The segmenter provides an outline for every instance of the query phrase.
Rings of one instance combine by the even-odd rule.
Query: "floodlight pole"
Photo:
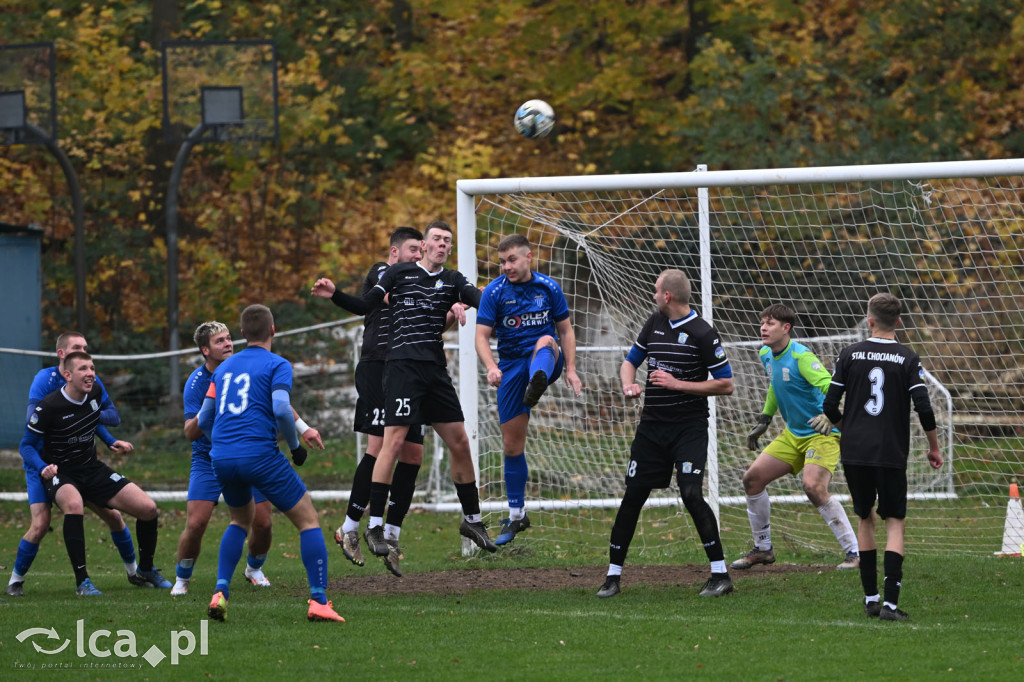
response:
[[[165,217],[167,233],[166,243],[168,271],[168,322],[169,348],[172,353],[179,349],[178,326],[178,234],[177,230],[178,208],[178,192],[185,164],[192,149],[201,138],[207,126],[201,123],[191,131],[184,141],[177,154],[170,176],[166,201],[166,212]],[[171,354],[169,361],[169,396],[172,406],[177,404],[177,400],[182,397],[181,389],[178,358],[177,354]]]
[[[51,138],[47,132],[30,122],[25,122],[25,128],[40,139],[45,141],[45,145],[57,160],[63,171],[69,186],[72,202],[74,234],[75,293],[77,329],[82,333],[87,333],[86,324],[85,258],[84,239],[84,203],[80,184],[69,158],[60,146]]]

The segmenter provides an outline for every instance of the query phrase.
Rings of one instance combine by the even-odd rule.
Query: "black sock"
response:
[[[391,487],[391,497],[388,507],[386,523],[400,528],[410,507],[415,488],[420,465],[406,463],[399,461],[396,466]]]
[[[384,515],[390,490],[390,484],[386,483],[371,482],[369,503],[370,513],[371,517],[383,517]]]
[[[145,571],[152,570],[157,541],[158,529],[158,519],[155,517],[147,522],[137,518],[136,525],[136,531],[139,557],[138,570]]]
[[[476,480],[463,484],[455,483],[456,492],[465,516],[480,514],[479,492],[477,488]]]
[[[702,482],[702,477],[698,476],[677,474],[677,479],[683,503],[686,509],[694,523],[695,528],[702,543],[707,557],[711,562],[724,560],[724,554],[717,520],[710,505],[703,497]]]
[[[873,596],[878,594],[877,567],[877,549],[867,550],[860,550],[860,564],[859,568],[862,585],[865,596]]]
[[[357,466],[354,476],[346,515],[353,520],[357,521],[361,519],[369,503],[371,492],[372,474],[376,460],[375,456],[365,453]]]
[[[613,525],[610,538],[610,564],[619,566],[623,565],[643,507],[650,493],[650,489],[638,489],[634,487],[627,486]]]
[[[903,571],[902,570],[904,558],[901,554],[890,551],[885,551],[883,561],[885,577],[884,580],[884,592],[883,601],[896,605],[899,599]]]
[[[83,514],[66,514],[64,518],[63,533],[66,550],[74,572],[76,587],[89,577],[86,567],[86,554],[84,533]]]

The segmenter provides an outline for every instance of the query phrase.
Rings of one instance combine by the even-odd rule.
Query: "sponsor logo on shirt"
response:
[[[501,323],[504,328],[514,328],[543,326],[548,324],[549,316],[549,310],[526,313],[519,315],[504,317]]]
[[[409,275],[403,277],[403,280],[411,280],[418,279],[419,275]]]

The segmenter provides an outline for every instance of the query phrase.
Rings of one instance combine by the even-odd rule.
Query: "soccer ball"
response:
[[[517,110],[514,117],[514,125],[517,132],[530,139],[541,139],[548,135],[554,126],[555,118],[554,110],[546,101],[535,99],[523,103]]]

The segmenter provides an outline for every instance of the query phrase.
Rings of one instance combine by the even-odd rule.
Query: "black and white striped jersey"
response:
[[[442,343],[442,335],[447,314],[454,303],[461,302],[474,307],[479,307],[481,293],[460,271],[443,269],[431,273],[418,263],[398,263],[389,267],[373,290],[364,299],[390,294],[389,348],[387,360],[411,360],[429,362],[442,366],[447,365]]]
[[[731,369],[717,331],[694,312],[681,320],[672,321],[662,313],[656,312],[647,320],[633,347],[646,355],[649,373],[655,370],[663,370],[680,380],[694,382],[708,381],[710,374],[717,377],[731,376]],[[707,397],[655,386],[648,379],[644,394],[644,405],[640,420],[653,421],[677,421],[707,418],[709,414]]]
[[[45,463],[61,465],[81,465],[96,458],[94,438],[99,421],[103,390],[97,381],[81,403],[75,403],[59,389],[47,395],[35,407],[28,421],[27,429],[43,437],[43,449],[39,454]]]

